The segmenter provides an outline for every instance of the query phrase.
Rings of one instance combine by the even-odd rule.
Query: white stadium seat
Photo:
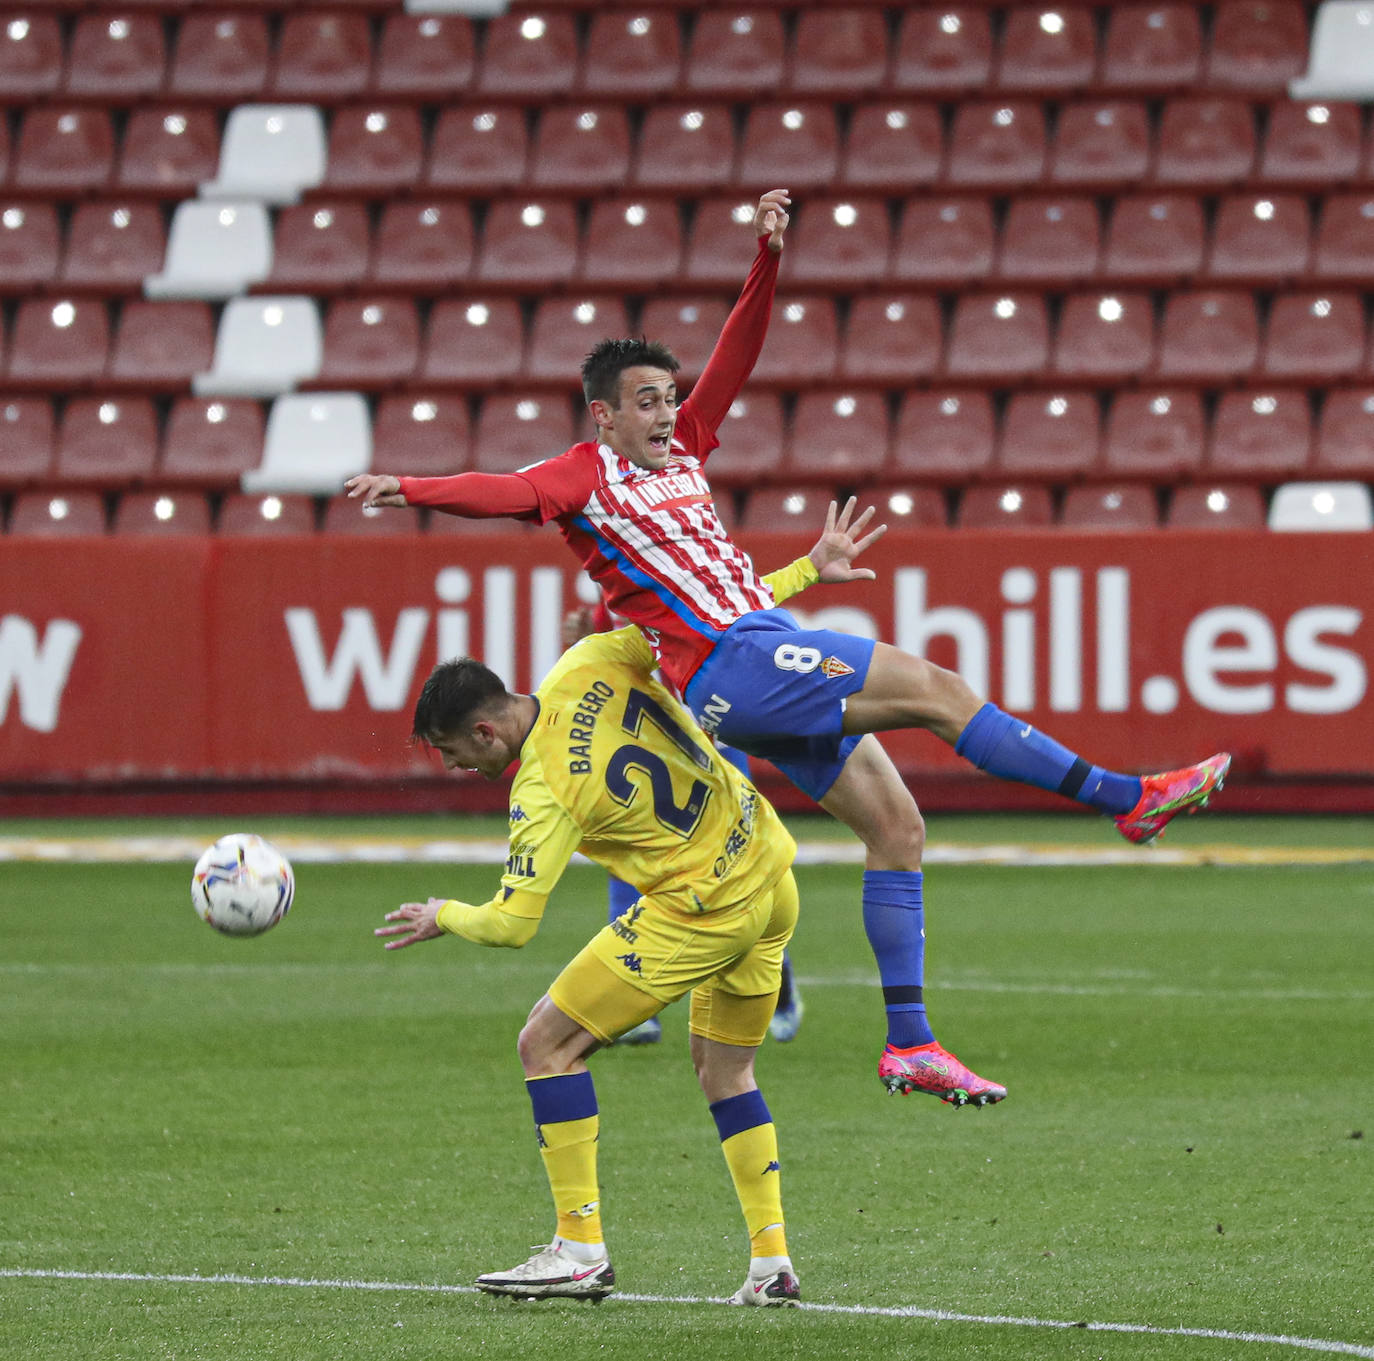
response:
[[[273,404],[267,424],[262,465],[242,473],[241,488],[248,493],[268,492],[338,495],[345,480],[370,468],[372,453],[371,424],[366,400],[358,393],[309,393],[279,397]]]
[[[257,198],[276,205],[297,202],[302,191],[319,185],[324,177],[327,159],[325,127],[320,110],[311,105],[242,105],[231,112],[223,135],[217,178],[200,185],[201,198]]]
[[[1269,511],[1269,528],[1280,531],[1368,531],[1374,528],[1374,508],[1367,485],[1356,482],[1306,482],[1284,484],[1277,488]]]
[[[313,299],[298,296],[234,298],[226,306],[220,318],[212,371],[195,376],[191,385],[196,396],[273,396],[289,391],[298,383],[317,376],[322,362],[322,329],[318,309]]]
[[[1289,83],[1290,96],[1298,100],[1321,99],[1367,101],[1374,98],[1374,5],[1367,0],[1326,0],[1318,9],[1313,28],[1307,72]]]
[[[272,228],[268,211],[262,202],[206,202],[190,200],[178,204],[173,217],[162,271],[144,279],[144,292],[148,298],[190,298],[221,299],[238,294],[270,275],[273,261]]]

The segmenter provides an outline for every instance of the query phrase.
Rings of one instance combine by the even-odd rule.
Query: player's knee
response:
[[[522,1028],[517,1039],[517,1053],[523,1070],[527,1076],[539,1076],[551,1071],[549,1066],[551,1057],[545,1038],[541,1036],[539,1029],[531,1020]]]
[[[893,866],[916,870],[921,867],[925,841],[925,826],[923,818],[913,799],[885,810],[883,818],[876,823],[866,841],[869,851]]]

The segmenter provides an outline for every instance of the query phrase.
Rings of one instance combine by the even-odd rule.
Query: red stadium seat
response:
[[[653,297],[645,302],[640,320],[640,332],[652,340],[659,340],[667,344],[682,366],[677,376],[680,393],[699,376],[715,345],[729,313],[730,303],[720,296],[701,295],[669,298]],[[769,337],[779,332],[779,306],[775,303]]]
[[[473,465],[476,470],[507,473],[529,464],[564,452],[578,437],[569,398],[563,394],[533,393],[489,394],[483,398],[474,428]]]
[[[8,398],[0,404],[0,487],[13,488],[45,481],[51,473],[55,442],[55,422],[52,402],[45,398],[20,398]]]
[[[847,485],[874,481],[883,475],[889,457],[892,435],[891,415],[885,395],[872,390],[811,389],[802,392],[798,397],[785,459],[785,473],[799,481]]]
[[[68,225],[66,251],[58,283],[70,288],[115,293],[141,291],[144,278],[161,270],[166,248],[166,233],[160,209],[154,203],[131,201],[81,203],[75,210]]]
[[[571,280],[578,260],[578,228],[575,204],[568,200],[552,198],[527,198],[498,201],[489,207],[473,281],[479,285],[534,293]]]
[[[176,45],[168,76],[167,88],[172,97],[202,99],[230,106],[260,98],[266,86],[271,49],[266,16],[261,14],[196,8],[178,20]]]
[[[756,383],[795,387],[828,381],[833,377],[838,357],[838,320],[834,302],[830,296],[789,294],[776,299],[767,336],[749,381]]]
[[[801,96],[850,100],[876,92],[886,76],[888,38],[885,17],[880,8],[815,6],[798,10],[790,55],[790,89]]]
[[[1044,295],[1009,290],[1005,292],[976,292],[963,295],[956,301],[946,359],[946,374],[956,380],[1014,380],[1035,374],[1047,367],[1049,352],[1049,326]]]
[[[418,109],[408,105],[367,104],[335,111],[330,128],[327,165],[323,188],[327,191],[385,197],[407,190],[420,179],[424,156],[423,134]]]
[[[1326,477],[1374,482],[1374,389],[1363,387],[1328,391],[1325,395],[1319,419],[1312,469],[1314,474]]]
[[[987,10],[972,4],[937,6],[904,6],[893,55],[891,82],[895,91],[929,97],[946,97],[976,94],[989,86],[994,51]]]
[[[678,202],[670,198],[599,197],[591,206],[583,238],[577,277],[583,285],[597,289],[648,290],[679,277],[683,248],[682,222]],[[740,229],[740,235],[748,237],[748,232]]]
[[[166,423],[158,478],[169,485],[187,485],[218,489],[237,489],[243,473],[257,467],[262,463],[265,423],[261,403],[245,398],[202,398],[182,396],[174,401]]]
[[[750,391],[738,397],[729,409],[718,431],[721,446],[710,454],[707,468],[713,485],[755,486],[776,476],[781,469],[784,449],[784,422],[782,400],[777,393]]]
[[[533,143],[528,185],[540,192],[566,192],[590,195],[622,186],[628,177],[631,154],[631,139],[628,119],[624,106],[605,104],[597,105],[563,105],[542,111]]]
[[[1094,471],[1099,459],[1101,435],[1101,414],[1096,396],[1088,392],[1055,391],[1044,393],[1021,392],[1012,394],[1005,412],[995,465],[1000,475],[1010,479],[1073,481]]]
[[[1259,353],[1259,327],[1255,298],[1250,292],[1231,290],[1184,290],[1170,295],[1166,302],[1159,347],[1158,374],[1164,378],[1191,383],[1219,383],[1244,377],[1254,369]]]
[[[370,25],[366,15],[333,9],[287,13],[282,19],[272,77],[265,93],[272,100],[334,103],[363,94],[371,78],[372,55]]]
[[[392,13],[385,16],[375,63],[373,87],[380,96],[439,102],[453,99],[468,92],[476,69],[476,49],[473,18],[462,12],[456,13]]]
[[[30,297],[20,302],[14,321],[6,373],[10,386],[50,390],[79,389],[96,382],[104,372],[109,344],[109,320],[105,303],[97,300],[73,300]]]
[[[1312,262],[1312,275],[1323,282],[1374,285],[1374,192],[1333,194],[1324,200],[1315,239]]]
[[[799,287],[831,288],[848,291],[880,283],[886,277],[892,245],[892,226],[885,200],[858,196],[850,198],[820,198],[811,200],[794,216],[790,229],[788,278]]]
[[[943,326],[938,300],[930,294],[885,291],[856,296],[850,305],[836,376],[847,383],[904,388],[913,382],[927,380],[940,370],[943,347]]]
[[[1114,4],[1106,12],[1106,34],[1103,46],[1099,80],[1105,88],[1148,94],[1166,93],[1195,86],[1201,70],[1203,43],[1198,6],[1179,0],[1158,0],[1154,3]]]
[[[1213,418],[1206,468],[1211,476],[1241,480],[1282,481],[1305,471],[1311,458],[1313,427],[1311,408],[1305,390],[1228,391],[1222,394]]]
[[[938,489],[911,484],[887,482],[867,490],[861,498],[860,508],[872,505],[877,511],[875,523],[885,523],[894,529],[913,529],[946,528],[948,524],[948,512],[944,492]]]
[[[54,469],[55,480],[66,485],[83,485],[111,488],[128,486],[152,477],[156,466],[159,438],[157,415],[150,399],[134,397],[75,398],[67,404],[60,423]]]
[[[1160,521],[1158,503],[1153,489],[1139,484],[1083,485],[1071,487],[1067,490],[1060,517],[1061,528],[1079,531],[1125,531],[1136,532],[1158,528]]]
[[[751,228],[757,201],[742,194],[702,199],[697,204],[688,238],[683,266],[683,278],[691,287],[716,287],[724,289],[739,289],[757,252],[757,240]]]
[[[105,109],[64,105],[30,107],[24,114],[11,173],[11,183],[15,189],[67,198],[104,189],[113,175],[114,139],[110,114]]]
[[[214,111],[189,105],[138,107],[128,114],[114,186],[122,192],[156,195],[171,200],[195,196],[200,183],[213,179],[219,163],[220,135]]]
[[[728,8],[704,10],[696,14],[682,74],[683,88],[693,96],[701,98],[750,98],[781,87],[785,68],[784,33],[781,14],[762,8]]]
[[[1048,179],[1054,185],[1101,189],[1131,186],[1147,176],[1151,153],[1151,131],[1146,105],[1140,100],[1102,99],[1069,103],[1061,108],[1050,157]]]
[[[839,180],[851,190],[909,195],[914,187],[935,184],[941,176],[944,156],[944,135],[939,107],[933,104],[887,100],[859,104],[852,110],[843,150]]]
[[[1096,201],[1086,197],[1062,197],[1046,198],[1018,196],[1009,205],[1001,236],[997,272],[1004,280],[1042,285],[1073,284],[1090,278],[1096,273],[1100,251],[1100,225]]]
[[[162,535],[209,534],[211,527],[209,508],[204,495],[196,492],[159,491],[129,491],[120,496],[116,505],[112,528],[116,534]]]
[[[1112,477],[1138,477],[1154,481],[1170,481],[1192,475],[1201,468],[1205,449],[1206,431],[1201,395],[1193,390],[1152,389],[1119,392],[1113,397],[1106,424],[1103,451],[1103,471]]]
[[[1006,15],[999,48],[995,81],[1002,89],[1043,93],[1057,97],[1061,92],[1084,88],[1094,80],[1097,64],[1095,19],[1089,7],[1076,5],[1056,5],[1052,10],[1024,5],[1012,8]]]
[[[289,205],[277,211],[271,273],[261,287],[266,292],[323,294],[355,288],[366,278],[371,251],[367,208],[362,203],[339,200],[315,200],[302,204]]]
[[[1273,300],[1268,317],[1259,373],[1266,378],[1296,382],[1326,383],[1354,377],[1363,371],[1368,345],[1366,314],[1362,297],[1354,293],[1332,292],[1303,292],[1278,296]]]
[[[1072,295],[1064,300],[1056,332],[1051,372],[1058,378],[1076,382],[1128,382],[1151,367],[1155,356],[1155,326],[1153,301],[1148,294],[1115,290]]]
[[[589,352],[603,339],[628,335],[631,324],[621,295],[573,296],[541,299],[535,305],[530,327],[524,374],[525,381],[530,384],[549,384],[566,390],[578,384],[581,364]]]
[[[1201,187],[1230,185],[1244,180],[1251,174],[1256,158],[1257,144],[1253,112],[1247,102],[1234,98],[1202,96],[1181,96],[1165,102],[1158,126],[1154,175],[1160,184]]]
[[[467,470],[471,461],[472,426],[467,399],[459,394],[417,393],[383,396],[378,403],[373,424],[372,471],[415,476],[450,476]]]
[[[1244,282],[1268,286],[1303,275],[1310,257],[1311,229],[1310,213],[1304,196],[1290,193],[1248,193],[1224,197],[1217,206],[1206,272],[1220,282]]]
[[[32,491],[16,496],[10,515],[9,534],[56,536],[102,534],[106,532],[106,513],[102,494],[94,490],[64,489],[60,491]]]
[[[1013,99],[1003,101],[971,100],[957,105],[950,138],[946,177],[951,185],[963,188],[1018,190],[1042,179],[1048,154],[1043,106],[1029,100]]]
[[[501,13],[487,20],[482,59],[474,88],[479,96],[521,100],[536,104],[565,94],[580,57],[573,14],[547,10],[539,13]]]
[[[321,524],[322,532],[330,534],[393,535],[412,535],[422,532],[424,512],[418,508],[362,508],[358,501],[342,495],[325,500]]]
[[[51,202],[11,201],[0,207],[0,292],[25,294],[51,284],[57,274],[61,244],[56,210]]]
[[[631,183],[642,190],[682,193],[718,193],[721,185],[732,180],[736,154],[733,112],[727,104],[671,104],[653,106],[646,111],[638,136]]]
[[[960,286],[991,274],[995,250],[995,230],[992,206],[988,199],[959,196],[910,198],[904,206],[894,246],[891,276],[893,281],[928,286]]]
[[[469,207],[463,199],[444,200],[407,198],[391,200],[384,205],[376,233],[371,278],[377,286],[407,290],[420,294],[439,293],[464,284],[471,272],[474,254],[474,233]]]
[[[58,15],[39,10],[14,16],[0,28],[0,103],[19,105],[27,104],[57,94],[63,73],[63,36]]]
[[[132,299],[123,302],[106,379],[111,386],[158,391],[186,391],[195,375],[212,368],[215,340],[215,318],[210,304],[198,300],[156,301]]]
[[[370,392],[388,389],[413,377],[418,366],[420,349],[420,328],[415,301],[407,298],[364,297],[333,300],[329,305],[325,318],[322,367],[308,386],[318,389],[359,389]]]
[[[1266,513],[1262,493],[1254,485],[1240,484],[1200,483],[1180,486],[1173,491],[1164,524],[1171,529],[1263,529],[1266,525]]]
[[[1217,5],[1202,80],[1213,87],[1283,94],[1289,81],[1304,75],[1307,65],[1309,38],[1305,6],[1298,0],[1223,0]]]
[[[133,103],[157,95],[163,83],[167,57],[163,24],[158,15],[107,10],[78,17],[71,33],[64,90],[69,97],[116,105]]]
[[[439,300],[430,312],[417,382],[426,387],[478,388],[515,381],[523,367],[524,335],[519,305],[513,298],[477,297]]]
[[[1179,283],[1201,271],[1205,247],[1205,219],[1201,200],[1193,195],[1165,193],[1123,195],[1114,201],[1103,257],[1102,273],[1113,281],[1167,286]]]
[[[837,179],[839,164],[839,131],[834,105],[815,100],[765,101],[750,105],[741,139],[737,172],[738,182],[747,185],[782,186],[794,191],[827,187]]]
[[[445,107],[439,115],[430,140],[429,155],[422,182],[425,187],[469,195],[483,196],[514,189],[524,184],[528,150],[528,130],[523,110],[472,105]]]
[[[315,506],[312,498],[304,495],[252,494],[234,494],[226,495],[221,504],[215,527],[217,533],[241,535],[269,535],[315,533]]]
[[[910,392],[903,397],[896,422],[892,466],[893,474],[914,479],[960,484],[985,475],[992,466],[996,441],[996,427],[991,398],[986,391],[935,390]]]
[[[1053,525],[1053,506],[1049,490],[1044,485],[1035,483],[1013,484],[999,482],[984,486],[976,486],[965,489],[960,498],[957,517],[958,527],[966,529],[1020,530],[1047,528]]]
[[[822,522],[828,502],[834,498],[835,492],[829,488],[766,488],[752,490],[747,498],[740,527],[750,531],[799,531],[811,533],[816,525]]]
[[[1319,190],[1359,178],[1363,136],[1361,109],[1353,103],[1302,103],[1281,100],[1270,107],[1257,175],[1266,183],[1298,186]]]
[[[682,43],[677,13],[671,6],[656,13],[629,9],[592,12],[577,87],[582,92],[596,97],[631,102],[659,98],[677,88],[682,64]]]

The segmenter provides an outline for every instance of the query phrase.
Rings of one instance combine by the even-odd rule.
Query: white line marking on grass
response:
[[[1374,1346],[1322,1339],[1207,1328],[1169,1327],[1131,1323],[1043,1319],[1034,1317],[970,1314],[911,1306],[891,1307],[804,1303],[799,1308],[814,1313],[920,1319],[943,1322],[1193,1338],[1264,1344],[1374,1359]],[[228,1273],[208,1275],[185,1273],[92,1272],[54,1269],[0,1268],[0,1278],[165,1284],[230,1285],[349,1290],[374,1293],[477,1294],[475,1287],[445,1284],[263,1276],[257,1277]],[[615,1293],[612,1302],[725,1306],[724,1298]]]

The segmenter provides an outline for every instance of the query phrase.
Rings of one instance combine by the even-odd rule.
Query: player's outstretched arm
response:
[[[870,569],[853,567],[853,561],[887,532],[887,526],[883,524],[863,533],[876,512],[872,505],[854,518],[857,499],[851,496],[841,512],[834,500],[829,503],[825,527],[819,539],[808,555],[816,568],[820,582],[830,584],[876,579],[876,574]]]
[[[405,507],[408,503],[396,476],[384,474],[360,474],[348,480],[344,486],[349,498],[362,500],[362,508],[381,507]]]

